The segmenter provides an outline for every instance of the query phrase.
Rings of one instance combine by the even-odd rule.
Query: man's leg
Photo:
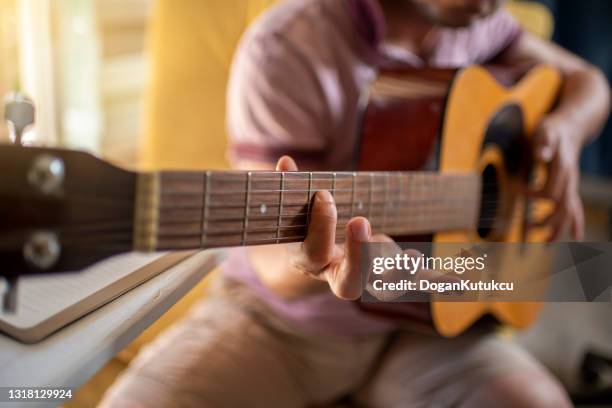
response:
[[[358,394],[357,401],[372,407],[484,407],[488,406],[503,407],[556,407],[561,408],[571,406],[568,397],[559,383],[531,356],[512,341],[477,329],[454,339],[449,339],[405,333],[398,334],[386,354],[374,379]]]
[[[385,340],[383,336],[363,338],[358,340],[304,335],[285,324],[245,287],[225,281],[194,309],[188,318],[174,326],[143,350],[120,379],[107,393],[101,406],[105,408],[114,407],[146,408],[165,407],[300,407],[331,401],[348,393],[368,375],[372,363],[380,353]]]

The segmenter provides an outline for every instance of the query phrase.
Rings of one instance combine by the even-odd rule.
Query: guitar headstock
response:
[[[12,276],[41,273],[76,271],[104,258],[131,250],[133,237],[134,199],[136,178],[135,174],[115,167],[87,153],[69,150],[18,146],[0,144],[0,276]]]

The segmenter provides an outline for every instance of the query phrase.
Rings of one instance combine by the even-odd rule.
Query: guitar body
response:
[[[478,224],[473,229],[438,233],[425,239],[434,242],[432,251],[436,252],[435,243],[457,243],[538,241],[542,232],[526,234],[523,227],[527,205],[518,193],[519,185],[527,182],[532,169],[530,139],[539,120],[554,106],[561,84],[560,73],[549,66],[537,66],[521,76],[518,81],[508,80],[508,71],[500,70],[495,72],[479,66],[472,66],[458,71],[444,70],[421,70],[383,73],[370,89],[367,106],[364,112],[362,140],[358,166],[360,170],[416,170],[424,167],[441,172],[477,172],[482,174],[483,196]],[[437,332],[444,336],[457,336],[484,315],[491,315],[501,322],[523,329],[535,321],[541,304],[533,302],[437,302],[433,299],[430,305],[431,318]],[[548,259],[540,257],[536,260],[538,267],[546,268]],[[513,274],[516,269],[508,265],[501,273]],[[396,236],[396,240],[415,241],[414,236],[407,239]],[[503,78],[503,82],[509,86],[502,85],[496,78]],[[392,304],[396,308],[403,305]]]

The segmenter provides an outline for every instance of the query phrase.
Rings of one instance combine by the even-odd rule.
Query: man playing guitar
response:
[[[561,407],[572,405],[563,389],[541,365],[518,346],[479,326],[451,339],[398,327],[388,320],[365,314],[348,301],[360,297],[362,287],[356,250],[365,242],[391,241],[390,237],[373,234],[367,219],[357,216],[347,224],[344,244],[335,244],[337,213],[332,194],[320,190],[313,200],[306,241],[298,244],[233,249],[222,280],[186,319],[149,346],[108,394],[103,406],[212,406],[280,406],[315,406],[345,399],[359,406],[401,407],[408,406],[469,407],[489,406]],[[553,216],[533,223],[550,226],[552,241],[568,230],[574,239],[582,239],[583,212],[578,190],[580,148],[599,131],[609,112],[609,87],[603,75],[593,66],[555,45],[523,31],[511,16],[501,9],[502,0],[288,0],[265,14],[247,31],[236,53],[228,94],[228,128],[231,139],[230,156],[237,169],[257,169],[300,170],[352,170],[359,131],[359,99],[379,70],[407,67],[455,68],[494,61],[513,65],[543,63],[557,67],[563,74],[564,84],[558,105],[539,125],[535,135],[535,158],[550,165],[547,185],[530,195],[552,198],[557,206]]]

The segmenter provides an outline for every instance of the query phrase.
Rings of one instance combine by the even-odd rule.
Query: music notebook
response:
[[[32,276],[24,277],[19,280],[17,307],[15,313],[0,312],[0,331],[26,343],[35,343],[90,312],[98,308],[180,262],[193,254],[192,250],[179,252],[131,253],[116,256],[96,264],[80,272],[46,276]],[[6,282],[0,281],[0,294],[6,290]]]

